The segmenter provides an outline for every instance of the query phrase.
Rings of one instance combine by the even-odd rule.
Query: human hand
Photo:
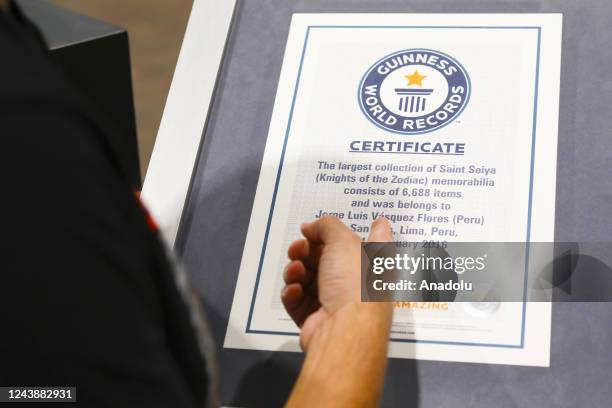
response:
[[[381,303],[360,303],[360,283],[361,239],[340,221],[334,217],[324,217],[314,222],[303,224],[301,230],[306,239],[296,240],[289,247],[288,254],[291,261],[285,269],[284,278],[286,285],[283,289],[281,297],[286,310],[301,330],[300,343],[303,350],[307,351],[313,336],[324,323],[347,308],[362,307],[375,314],[390,315],[392,310],[389,304]],[[387,242],[392,240],[389,220],[380,217],[372,223],[368,242]]]

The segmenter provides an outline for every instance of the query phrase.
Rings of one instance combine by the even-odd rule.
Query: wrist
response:
[[[368,326],[376,325],[386,329],[387,333],[389,331],[393,315],[393,306],[391,302],[371,302],[353,301],[344,305],[341,315],[351,314],[357,316],[358,324],[362,324]],[[343,318],[347,319],[344,315]]]
[[[378,343],[382,341],[386,344],[388,340],[393,314],[392,302],[372,302],[350,301],[341,306],[333,312],[329,312],[329,317],[325,320],[313,335],[311,343],[326,342],[330,339],[340,335],[349,336],[356,342],[363,342],[368,343],[373,342]]]
[[[392,304],[352,301],[344,304],[329,316],[317,329],[311,339],[297,385],[291,400],[297,406],[301,405],[297,402],[332,401],[339,407],[366,406],[375,406],[379,398],[385,371],[387,350],[392,314]],[[370,391],[364,393],[365,388]]]

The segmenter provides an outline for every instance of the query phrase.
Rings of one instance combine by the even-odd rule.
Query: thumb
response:
[[[390,222],[384,217],[380,217],[371,224],[370,233],[368,238],[368,242],[391,242],[393,239]]]

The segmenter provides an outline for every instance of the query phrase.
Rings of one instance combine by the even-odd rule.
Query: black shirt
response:
[[[109,407],[203,407],[207,396],[207,376],[204,362],[190,319],[189,311],[175,284],[171,266],[156,233],[148,226],[142,209],[127,181],[124,160],[114,146],[109,129],[49,57],[38,33],[16,9],[9,14],[0,14],[0,202],[2,245],[0,296],[0,386],[76,386],[78,403],[66,406]]]

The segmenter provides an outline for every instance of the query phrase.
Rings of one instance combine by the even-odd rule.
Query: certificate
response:
[[[224,346],[232,348],[298,351],[298,329],[284,310],[279,298],[288,245],[299,236],[299,224],[327,214],[335,215],[360,236],[367,237],[370,222],[383,214],[392,222],[395,241],[514,242],[553,242],[554,235],[555,184],[562,18],[560,14],[294,14],[292,21]],[[547,303],[505,302],[489,308],[462,303],[432,303],[396,302],[391,338],[390,357],[539,366],[549,366],[551,305]]]

